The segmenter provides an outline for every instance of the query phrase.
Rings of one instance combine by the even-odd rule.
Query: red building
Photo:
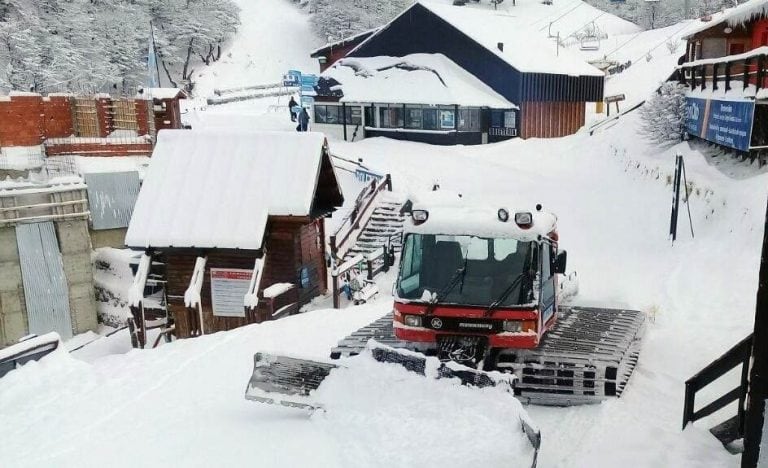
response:
[[[180,102],[185,96],[183,91],[175,89],[148,89],[133,97],[115,97],[105,94],[90,96],[79,96],[71,94],[52,94],[45,96],[33,93],[14,93],[0,97],[0,148],[43,146],[47,156],[74,154],[86,156],[111,156],[150,155],[158,130],[166,128],[181,128]]]

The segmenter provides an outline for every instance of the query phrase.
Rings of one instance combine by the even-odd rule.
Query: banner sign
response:
[[[301,94],[300,101],[301,106],[307,108],[311,108],[314,103],[314,97]]]
[[[244,317],[244,298],[250,284],[250,280],[253,272],[252,270],[238,269],[211,268],[211,298],[213,315],[217,316],[232,317]]]
[[[686,97],[686,129],[689,134],[728,147],[743,151],[749,151],[754,115],[754,101],[732,101]]]
[[[315,88],[319,79],[318,75],[310,74],[302,74],[301,79],[300,90],[302,95],[309,95],[313,96],[316,95]]]
[[[283,80],[282,85],[285,87],[298,87],[301,83],[301,79],[302,75],[300,71],[296,70],[290,70],[283,76]]]

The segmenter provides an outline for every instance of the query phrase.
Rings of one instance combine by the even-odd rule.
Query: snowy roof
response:
[[[490,9],[472,8],[420,1],[414,4],[411,8],[420,5],[447,22],[476,42],[521,72],[528,73],[537,73],[560,74],[572,76],[604,76],[603,72],[584,61],[579,55],[564,48],[558,49],[555,41],[542,38],[540,31],[530,28],[530,18],[514,16],[504,11],[495,11]],[[386,26],[365,41],[371,40],[384,30]],[[504,51],[498,50],[498,43],[505,44]]]
[[[381,28],[377,27],[344,38],[337,41],[327,43],[323,46],[312,51],[310,54],[311,57],[315,57],[327,51],[336,47],[342,47],[347,45],[350,43],[357,43],[363,40],[371,35]]]
[[[447,192],[439,191],[424,193],[412,198],[412,210],[427,210],[428,220],[416,226],[411,219],[405,220],[404,233],[459,235],[470,235],[491,238],[511,238],[523,241],[532,241],[541,236],[547,236],[556,228],[557,218],[554,214],[525,207],[518,207],[506,205],[497,205],[490,201],[486,204],[472,203]],[[527,229],[520,228],[514,221],[515,212],[531,212],[533,217],[533,225]],[[510,218],[505,222],[500,221],[498,211],[502,208],[506,209]]]
[[[365,102],[446,105],[479,106],[508,109],[518,108],[477,78],[441,54],[412,54],[404,57],[350,57],[341,59],[321,75],[326,78],[332,78],[339,82],[344,95],[340,100],[344,102]]]
[[[133,247],[175,247],[261,249],[268,215],[309,216],[312,208],[324,153],[325,137],[319,133],[164,130],[159,133],[158,141],[132,216],[126,238],[126,245]]]
[[[684,38],[686,39],[698,33],[709,29],[715,26],[725,23],[732,27],[736,27],[744,24],[756,17],[768,16],[768,0],[750,0],[739,5],[711,15],[711,20],[702,23],[688,32]]]
[[[181,95],[182,98],[186,98],[187,96],[185,92],[181,89],[175,88],[143,88],[138,93],[137,97],[150,97],[154,99],[173,99]]]

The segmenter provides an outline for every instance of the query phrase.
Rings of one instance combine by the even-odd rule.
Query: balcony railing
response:
[[[689,86],[694,90],[705,90],[725,92],[734,91],[739,91],[746,96],[754,96],[762,89],[768,89],[768,47],[764,46],[742,54],[706,59],[685,63],[678,67],[678,82]]]

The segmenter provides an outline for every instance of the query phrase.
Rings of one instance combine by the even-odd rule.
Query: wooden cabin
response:
[[[688,87],[686,98],[686,131],[689,136],[707,141],[752,157],[768,157],[768,0],[753,0],[740,5],[700,19],[700,23],[685,37],[687,41],[686,51],[673,78]]]
[[[521,19],[485,8],[417,2],[351,50],[339,61],[360,69],[354,77],[346,77],[329,69],[321,76],[315,106],[331,106],[331,110],[320,108],[326,112],[339,111],[332,106],[339,102],[351,114],[349,119],[339,119],[335,125],[357,125],[353,120],[356,113],[362,120],[356,139],[371,136],[382,136],[441,144],[477,144],[515,137],[560,137],[574,133],[585,124],[586,102],[602,102],[605,74],[565,48],[560,48],[552,41],[542,39]],[[463,81],[473,87],[480,81],[485,98],[476,102],[461,103],[461,92],[446,101],[441,95],[438,110],[443,126],[425,126],[426,118],[409,128],[405,119],[387,120],[388,108],[395,108],[394,114],[408,115],[408,106],[422,106],[421,114],[435,102],[414,102],[420,95],[409,93],[413,72],[388,77],[390,93],[385,99],[364,94],[347,97],[348,88],[358,88],[352,81],[386,72],[387,64],[373,70],[354,60],[360,59],[411,58],[415,56],[433,56],[432,60],[412,63],[411,71],[419,69],[435,73],[438,85],[421,87],[421,95],[436,99],[435,91],[450,85],[440,83],[441,71],[459,69],[468,76]],[[499,97],[509,104],[501,109],[488,105],[490,96]],[[451,122],[460,123],[464,106],[466,129],[448,128]],[[432,67],[437,57],[448,59],[443,67]],[[472,123],[472,113],[478,114],[477,124]],[[323,88],[323,77],[333,81]],[[367,115],[365,109],[371,106],[372,110]],[[320,116],[315,112],[315,124]]]
[[[168,304],[174,321],[176,337],[187,337],[216,332],[296,313],[300,307],[327,290],[326,244],[324,219],[343,203],[343,197],[331,162],[326,138],[320,133],[190,131],[166,130],[161,132],[135,207],[126,237],[126,246],[145,251],[145,257],[162,263]],[[139,264],[131,300],[136,316],[140,314],[142,281],[147,275],[150,259]]]

